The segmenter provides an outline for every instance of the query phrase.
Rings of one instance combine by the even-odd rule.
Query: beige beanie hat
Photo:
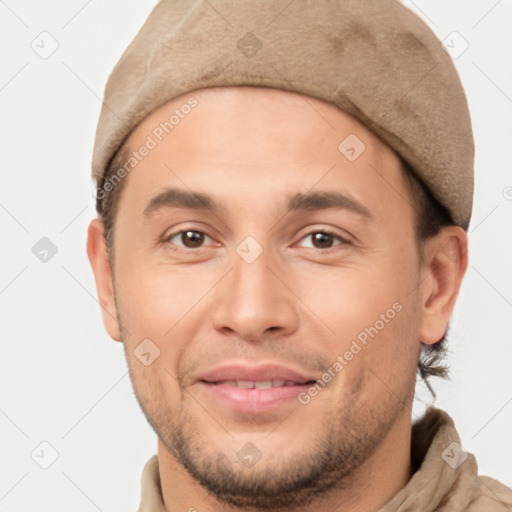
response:
[[[159,106],[184,93],[207,87],[246,85],[275,88],[305,94],[332,103],[362,122],[393,149],[422,180],[432,193],[450,212],[456,224],[467,230],[472,212],[474,147],[470,117],[466,97],[452,60],[440,41],[421,19],[397,0],[161,0],[118,62],[107,83],[95,141],[91,173],[99,187],[113,156],[138,123]]]

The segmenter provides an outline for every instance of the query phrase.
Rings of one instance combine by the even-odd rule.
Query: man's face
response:
[[[175,100],[149,115],[129,138],[130,152],[147,143],[149,134],[157,143],[127,176],[116,216],[113,267],[117,318],[137,399],[164,446],[214,495],[232,504],[251,505],[306,503],[314,493],[344,479],[348,482],[399,422],[409,421],[419,348],[421,317],[421,275],[414,235],[414,213],[398,157],[360,123],[327,103],[305,96],[262,88],[226,88],[198,91]],[[153,131],[193,95],[198,104],[159,142]],[[208,195],[218,209],[199,208],[201,201],[177,201],[194,193]],[[326,208],[326,199],[337,203]]]

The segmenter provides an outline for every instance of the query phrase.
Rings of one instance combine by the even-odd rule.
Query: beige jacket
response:
[[[512,512],[512,489],[487,476],[479,476],[475,455],[465,452],[460,446],[461,441],[451,417],[444,411],[431,407],[426,411],[425,415],[412,425],[411,458],[415,472],[409,481],[379,512]],[[146,464],[143,470],[141,500],[138,512],[165,512],[162,497],[158,467],[158,458],[155,454]]]

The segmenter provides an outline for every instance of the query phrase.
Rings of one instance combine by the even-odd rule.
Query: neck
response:
[[[405,407],[402,413],[372,456],[339,486],[330,490],[305,506],[300,506],[300,512],[310,512],[327,509],[331,512],[344,512],[377,511],[383,506],[400,490],[405,486],[411,477],[412,467],[410,454],[411,438],[411,422],[410,411]],[[158,445],[158,454],[162,491],[166,512],[176,511],[199,512],[256,512],[256,509],[243,509],[229,506],[219,502],[190,475],[159,440]],[[299,512],[298,508],[292,511],[288,509],[287,512]]]

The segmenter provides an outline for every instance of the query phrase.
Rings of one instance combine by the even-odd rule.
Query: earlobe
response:
[[[104,232],[104,227],[102,221],[97,218],[92,220],[88,228],[87,247],[87,253],[95,278],[97,293],[101,309],[104,325],[110,337],[116,341],[121,341],[120,330],[115,300],[110,263],[109,264]]]
[[[442,229],[439,234],[428,240],[425,245],[425,266],[424,270],[427,274],[423,281],[422,288],[420,341],[426,344],[432,344],[437,342],[444,336],[457,299],[461,284],[468,265],[467,237],[466,233],[462,228],[455,226],[449,226]]]

